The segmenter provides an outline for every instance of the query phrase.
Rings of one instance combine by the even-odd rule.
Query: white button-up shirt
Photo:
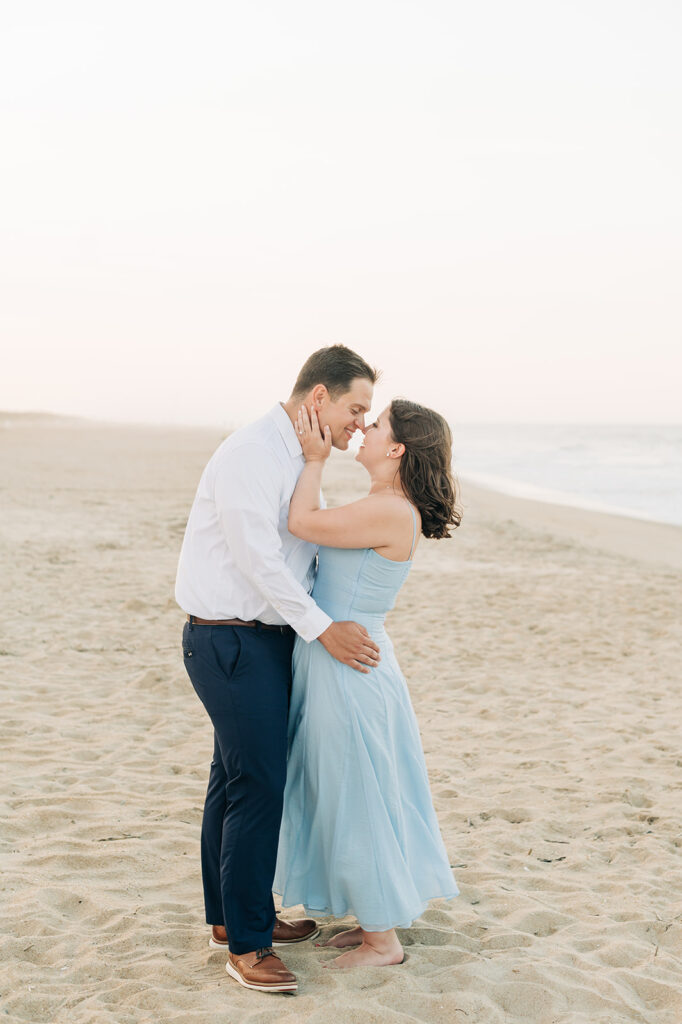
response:
[[[177,602],[186,613],[209,619],[238,618],[279,625],[290,624],[307,643],[318,637],[333,622],[311,599],[317,546],[294,537],[287,528],[289,503],[305,461],[293,425],[282,405],[277,405],[263,418],[234,432],[219,446],[203,472],[188,521],[179,560],[175,590]]]

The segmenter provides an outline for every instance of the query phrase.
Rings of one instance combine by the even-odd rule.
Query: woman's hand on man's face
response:
[[[328,425],[321,429],[315,408],[311,407],[310,414],[305,406],[301,406],[298,413],[296,430],[306,462],[326,460],[330,454],[332,443],[331,429]]]

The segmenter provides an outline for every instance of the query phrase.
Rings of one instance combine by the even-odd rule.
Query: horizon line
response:
[[[233,423],[215,421],[207,422],[174,421],[164,420],[117,419],[35,409],[24,410],[0,409],[0,422],[4,417],[28,420],[32,419],[74,421],[78,423],[117,427],[164,428],[204,430],[234,430],[253,421],[248,419]],[[552,420],[544,419],[470,419],[452,420],[447,421],[462,426],[554,426],[669,427],[682,426],[682,420],[617,420],[563,419]]]

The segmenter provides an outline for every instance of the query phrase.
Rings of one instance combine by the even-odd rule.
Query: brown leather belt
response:
[[[257,620],[246,621],[237,618],[221,620],[208,620],[192,615],[187,614],[187,621],[191,624],[214,626],[233,626],[255,628],[259,627],[264,630],[277,631],[283,633],[287,633],[292,631],[292,627],[288,625],[278,625],[262,623]]]

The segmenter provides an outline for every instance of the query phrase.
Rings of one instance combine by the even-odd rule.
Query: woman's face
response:
[[[377,418],[374,422],[367,425],[364,429],[364,440],[356,456],[356,460],[367,466],[376,464],[386,460],[386,454],[395,443],[391,433],[389,414],[389,406]]]

